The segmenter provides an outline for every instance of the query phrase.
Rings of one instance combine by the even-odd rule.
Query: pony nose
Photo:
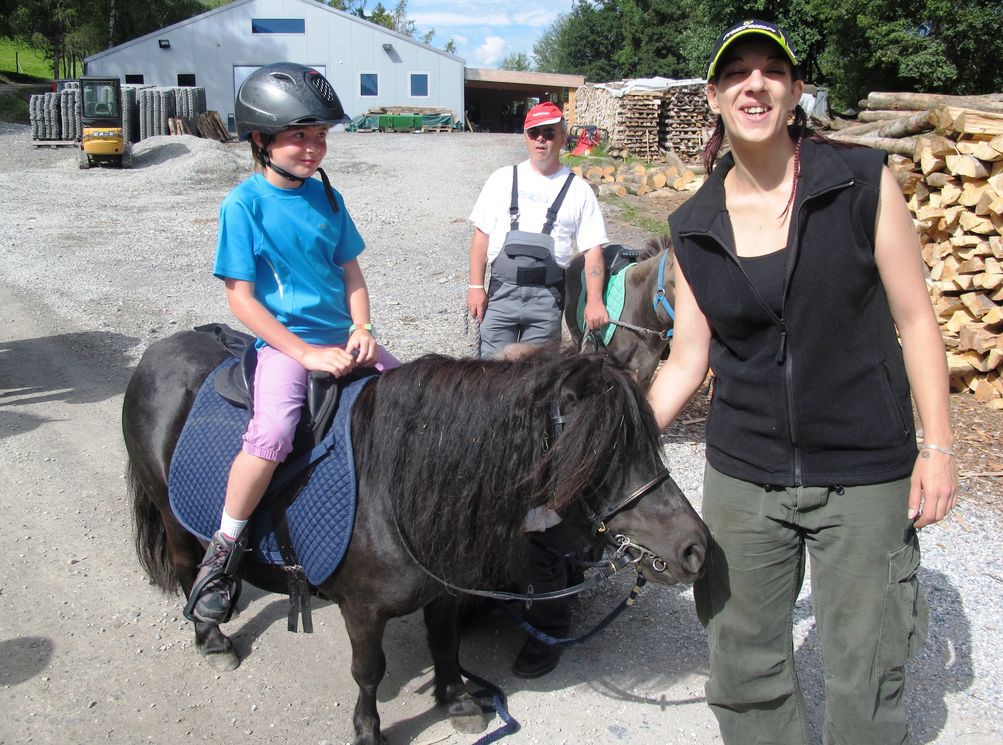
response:
[[[680,567],[691,574],[694,578],[698,577],[702,574],[707,553],[707,544],[705,540],[695,540],[691,543],[683,547],[679,554],[678,560]]]

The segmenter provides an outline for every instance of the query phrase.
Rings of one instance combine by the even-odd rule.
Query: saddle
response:
[[[606,281],[608,284],[610,278],[628,266],[638,261],[641,254],[641,250],[625,246],[621,244],[609,244],[603,247],[603,253]]]
[[[347,403],[350,409],[360,389],[352,384],[377,374],[374,369],[366,369],[338,378],[324,372],[311,372],[308,379],[307,397],[289,456],[278,468],[256,512],[269,513],[276,548],[286,569],[289,599],[288,629],[295,632],[297,616],[302,615],[304,632],[312,631],[310,595],[317,590],[309,582],[303,563],[309,568],[328,557],[317,558],[318,551],[308,548],[310,554],[302,564],[296,549],[287,516],[302,493],[309,491],[313,501],[313,490],[319,487],[310,481],[316,463],[330,461],[329,454],[347,433],[330,431],[344,391],[351,390]],[[223,400],[220,405],[226,408],[227,404],[247,411],[246,418],[253,414],[253,384],[257,358],[254,337],[221,323],[196,326],[196,331],[210,335],[238,361],[221,367],[211,377],[212,390]],[[345,546],[324,548],[320,552],[333,551],[339,561]],[[348,451],[335,460],[351,461],[350,443]],[[321,480],[327,483],[336,477],[325,470]],[[339,429],[348,426],[344,413],[340,419]],[[354,496],[354,470],[351,491]],[[349,534],[351,522],[348,518]]]
[[[221,397],[232,404],[253,414],[253,385],[257,360],[257,351],[254,337],[234,329],[223,323],[214,323],[195,327],[196,331],[210,335],[233,356],[238,358],[238,362],[214,378],[214,388]],[[374,373],[368,370],[353,373],[338,379],[326,372],[311,371],[308,377],[307,396],[294,444],[294,456],[301,439],[306,439],[315,445],[323,438],[337,409],[340,392],[347,384]]]

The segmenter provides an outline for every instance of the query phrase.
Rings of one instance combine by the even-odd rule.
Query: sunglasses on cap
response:
[[[546,141],[553,141],[557,135],[557,130],[551,126],[545,127],[536,127],[525,130],[525,133],[529,139],[534,140],[538,139],[541,135]]]

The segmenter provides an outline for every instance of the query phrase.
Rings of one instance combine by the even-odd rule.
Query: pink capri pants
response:
[[[292,450],[293,437],[301,415],[301,408],[305,400],[308,371],[295,360],[268,346],[259,349],[254,381],[254,391],[253,414],[243,438],[243,451],[266,460],[280,462],[284,460]],[[401,363],[380,345],[375,368],[381,371],[398,367]]]

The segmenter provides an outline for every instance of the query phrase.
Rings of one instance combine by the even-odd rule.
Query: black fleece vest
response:
[[[874,236],[884,153],[869,149],[844,149],[805,140],[802,145],[799,184],[793,211],[782,318],[760,300],[735,255],[732,227],[725,207],[723,179],[735,162],[725,155],[704,186],[669,219],[677,260],[713,330],[710,359],[715,381],[706,431],[708,461],[722,473],[755,483],[788,486],[858,485],[890,481],[909,475],[917,453],[910,395],[901,349],[874,258]]]

